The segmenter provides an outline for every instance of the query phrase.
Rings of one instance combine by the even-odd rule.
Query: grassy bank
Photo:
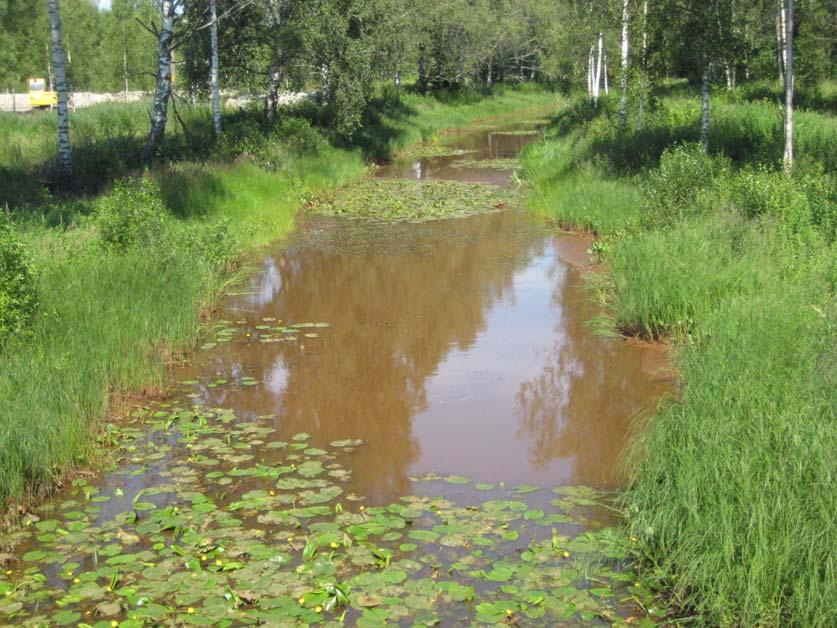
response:
[[[207,111],[193,110],[183,116],[192,127],[189,136],[172,134],[161,166],[141,177],[111,180],[129,171],[134,158],[130,134],[147,122],[146,110],[139,106],[92,107],[73,120],[77,154],[96,157],[77,165],[82,176],[109,190],[99,197],[52,198],[41,186],[11,213],[13,226],[0,228],[0,503],[5,504],[54,483],[71,467],[88,464],[102,447],[92,436],[100,431],[117,395],[164,388],[166,362],[196,344],[200,315],[235,274],[238,256],[282,236],[292,226],[295,210],[307,200],[366,173],[365,144],[373,131],[388,151],[473,118],[555,101],[555,96],[543,92],[511,91],[473,99],[469,105],[413,96],[383,98],[370,113],[377,123],[353,144],[340,144],[315,122],[321,113],[309,105],[286,113],[273,129],[262,130],[254,113],[240,112],[228,115],[223,136],[210,145],[202,130],[208,123]],[[16,156],[2,165],[21,178],[48,172],[50,155],[42,136],[54,122],[36,114],[19,120],[3,116],[0,137]],[[15,181],[15,186],[37,187],[38,178]],[[95,169],[110,159],[114,160],[103,173]]]
[[[627,532],[636,539],[637,559],[644,573],[681,611],[711,624],[832,625],[837,622],[835,558],[837,497],[835,451],[837,447],[837,246],[837,190],[833,161],[837,145],[837,122],[829,115],[811,111],[800,114],[797,149],[801,159],[793,178],[776,171],[781,159],[781,116],[777,106],[762,102],[726,102],[712,109],[711,157],[690,143],[698,134],[697,98],[665,99],[642,131],[618,132],[610,102],[599,113],[581,102],[555,120],[549,138],[528,150],[523,161],[532,185],[531,207],[562,224],[598,233],[595,248],[608,272],[599,286],[614,326],[626,334],[669,339],[676,349],[682,378],[679,395],[639,428],[628,458],[633,480],[624,498]]]

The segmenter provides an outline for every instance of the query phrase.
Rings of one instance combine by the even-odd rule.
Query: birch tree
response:
[[[152,103],[150,131],[144,149],[144,157],[147,162],[155,157],[164,137],[167,123],[168,106],[171,95],[172,81],[172,59],[174,24],[174,16],[179,0],[161,0],[160,5],[161,24],[158,33],[158,50],[156,86]]]
[[[211,53],[210,76],[211,107],[212,111],[213,129],[216,136],[220,135],[221,131],[221,111],[219,77],[219,60],[217,19],[217,0],[210,0],[210,43]]]
[[[641,57],[641,72],[639,96],[636,125],[636,130],[641,130],[644,122],[644,105],[648,80],[648,62],[647,58],[648,54],[648,0],[643,0],[643,6],[642,29],[641,38],[642,42]]]
[[[708,55],[704,55],[702,66],[701,89],[700,137],[700,144],[704,153],[708,153],[709,145],[710,106],[711,74],[712,66]]]
[[[627,126],[628,91],[629,49],[629,0],[623,0],[622,14],[621,68],[621,89],[619,113],[619,123],[620,129],[624,131]]]
[[[263,110],[263,123],[266,125],[272,122],[275,118],[278,106],[278,92],[281,76],[282,58],[281,40],[278,36],[283,25],[286,12],[288,10],[289,0],[267,0],[269,12],[269,26],[274,35],[273,39],[272,58],[268,72],[268,83],[265,95]]]
[[[785,68],[785,118],[784,122],[785,140],[783,163],[785,171],[790,172],[793,167],[793,107],[794,85],[793,56],[793,17],[794,5],[793,0],[785,0],[786,4],[785,11],[785,48],[784,52]]]
[[[48,0],[48,14],[52,45],[52,60],[54,68],[55,84],[57,95],[57,124],[58,146],[58,166],[61,179],[66,183],[72,174],[72,154],[69,131],[68,91],[64,50],[61,20],[58,0]]]

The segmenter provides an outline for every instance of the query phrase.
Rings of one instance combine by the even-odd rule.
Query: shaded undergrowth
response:
[[[729,102],[713,108],[710,156],[704,155],[695,144],[698,100],[678,95],[661,103],[642,131],[618,132],[608,102],[596,116],[584,102],[564,112],[554,123],[551,137],[525,151],[524,170],[532,182],[531,207],[565,225],[598,233],[594,248],[609,272],[597,281],[613,324],[624,333],[650,338],[668,337],[676,348],[682,377],[680,395],[639,428],[629,456],[632,480],[624,499],[628,530],[637,540],[639,563],[650,580],[684,610],[714,624],[829,625],[837,621],[833,599],[837,578],[833,548],[837,539],[834,449],[837,444],[837,327],[835,323],[837,296],[837,185],[833,174],[837,126],[830,116],[810,112],[799,115],[798,165],[792,177],[777,171],[781,156],[781,111],[771,103]]]

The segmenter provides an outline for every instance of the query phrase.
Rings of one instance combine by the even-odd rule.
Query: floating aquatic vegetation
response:
[[[499,170],[515,170],[520,167],[520,163],[518,159],[514,158],[498,158],[496,159],[487,159],[483,160],[469,159],[458,160],[450,164],[451,167],[458,168],[487,168]]]
[[[225,409],[172,408],[162,404],[148,413],[144,424],[123,427],[122,462],[106,486],[120,486],[109,491],[79,479],[68,499],[27,518],[22,529],[4,539],[4,546],[16,546],[15,554],[3,554],[4,571],[0,577],[0,621],[17,625],[143,626],[152,625],[312,624],[373,626],[412,620],[414,626],[467,622],[552,625],[570,621],[621,623],[628,619],[621,598],[647,596],[618,565],[625,552],[616,532],[607,529],[571,535],[558,529],[565,524],[583,524],[585,508],[601,501],[602,495],[586,488],[558,487],[555,498],[535,508],[527,499],[546,492],[530,485],[506,489],[482,483],[473,487],[484,492],[463,505],[443,497],[416,494],[382,507],[365,506],[362,498],[349,493],[351,452],[364,443],[351,437],[314,446],[309,434],[300,433],[285,441],[276,440],[268,417],[246,422]],[[453,484],[470,489],[468,477],[430,474],[414,479],[427,489]]]
[[[440,157],[456,156],[476,152],[476,150],[459,148],[445,145],[436,141],[432,141],[423,143],[417,144],[397,153],[397,159],[414,159]]]
[[[446,181],[434,181],[424,182],[393,179],[369,179],[364,182],[345,188],[332,198],[318,201],[310,206],[314,211],[325,214],[378,219],[384,221],[420,221],[454,217],[461,217],[505,208],[509,206],[511,198],[507,192],[494,186]]]
[[[508,130],[492,131],[491,134],[493,135],[510,136],[529,136],[540,135],[542,131],[535,129],[524,129],[520,130]]]

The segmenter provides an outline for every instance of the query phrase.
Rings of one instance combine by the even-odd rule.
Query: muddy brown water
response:
[[[622,479],[620,456],[633,415],[650,407],[668,386],[660,371],[662,363],[656,351],[594,334],[586,324],[598,313],[584,284],[585,239],[559,235],[520,209],[465,218],[404,225],[384,225],[316,216],[305,216],[290,243],[281,244],[261,259],[251,282],[225,304],[220,317],[248,323],[251,335],[245,343],[230,343],[199,355],[183,379],[254,377],[258,385],[241,388],[201,388],[199,402],[234,409],[241,417],[271,415],[279,439],[307,430],[318,444],[341,438],[362,438],[369,443],[353,459],[354,490],[374,503],[385,503],[416,490],[409,477],[428,472],[463,475],[476,481],[542,485],[583,484],[599,488],[617,487]],[[384,166],[379,176],[410,176],[511,184],[510,171],[454,167],[455,160],[512,157],[537,136],[513,133],[526,123],[507,123],[502,132],[484,129],[454,136],[446,144],[473,151],[463,155],[416,159]],[[294,343],[262,343],[256,327],[265,320],[327,322],[316,337]]]

